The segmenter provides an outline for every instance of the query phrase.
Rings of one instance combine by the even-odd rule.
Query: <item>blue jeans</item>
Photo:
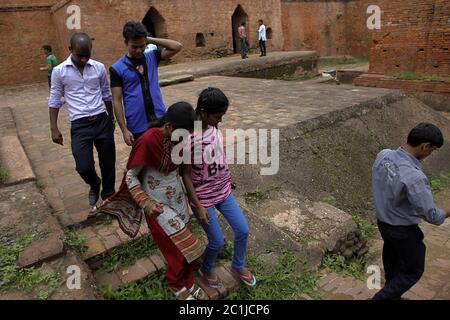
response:
[[[215,261],[218,255],[224,246],[224,237],[216,213],[215,208],[217,208],[223,215],[234,231],[234,251],[233,255],[232,266],[235,270],[240,271],[244,268],[247,248],[247,241],[249,233],[249,228],[246,219],[233,194],[231,194],[227,199],[213,207],[207,209],[209,215],[210,221],[207,225],[201,224],[206,233],[208,238],[208,244],[203,255],[203,261],[201,269],[204,272],[211,272]],[[192,208],[196,216],[197,216],[197,212],[196,208]]]

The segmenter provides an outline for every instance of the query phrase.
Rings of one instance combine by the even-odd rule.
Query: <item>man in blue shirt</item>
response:
[[[450,208],[444,209],[437,208],[433,200],[429,182],[423,171],[421,161],[443,145],[444,141],[442,133],[436,126],[426,123],[420,123],[409,133],[406,145],[396,150],[385,149],[379,153],[372,169],[372,188],[379,230],[384,241],[383,252],[383,263],[385,274],[385,286],[372,299],[377,300],[397,300],[415,284],[419,281],[424,271],[426,247],[423,242],[424,235],[418,225],[423,220],[436,225],[441,225],[450,215]]]
[[[148,33],[146,27],[142,23],[132,21],[126,23],[123,30],[123,34],[128,51],[126,55],[120,58],[110,69],[111,84],[115,115],[120,128],[122,132],[125,143],[130,146],[147,130],[149,123],[162,117],[166,111],[159,85],[158,69],[158,65],[161,60],[168,60],[176,54],[182,49],[182,45],[178,42],[172,40],[147,37]],[[144,52],[148,44],[154,44],[161,49]]]

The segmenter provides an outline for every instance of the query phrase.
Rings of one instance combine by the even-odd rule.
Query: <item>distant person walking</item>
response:
[[[53,70],[57,65],[57,60],[56,56],[52,53],[52,48],[51,46],[46,44],[42,46],[42,48],[46,57],[46,59],[45,66],[40,68],[41,71],[47,71],[48,75],[48,83],[50,89],[51,87],[51,78]]]
[[[248,58],[248,49],[249,45],[246,34],[246,22],[242,22],[240,27],[238,28],[239,36],[241,43],[241,55],[242,59],[244,59]]]
[[[259,22],[259,28],[258,33],[259,45],[261,53],[260,57],[266,56],[267,55],[266,48],[266,43],[267,39],[266,34],[266,27],[264,24],[262,19],[260,19]]]

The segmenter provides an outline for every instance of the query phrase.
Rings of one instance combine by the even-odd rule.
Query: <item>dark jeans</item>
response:
[[[139,133],[133,133],[134,142],[135,141],[137,141],[145,132],[146,131]]]
[[[379,221],[378,226],[382,237],[384,241],[383,252],[383,264],[385,272],[385,285],[373,298],[373,300],[396,300],[400,299],[402,295],[418,282],[424,272],[426,248],[423,242],[424,235],[419,226],[393,226]]]
[[[259,45],[261,53],[261,56],[266,56],[266,41],[260,40],[259,41]]]
[[[248,52],[249,48],[248,50],[249,45],[247,39],[245,38],[243,39],[241,39],[241,55],[242,59],[246,58],[248,56]]]
[[[48,81],[49,89],[51,89],[51,75],[48,75]]]
[[[102,191],[101,193],[102,199],[106,199],[115,192],[115,170],[116,154],[114,138],[114,127],[113,123],[106,113],[90,118],[84,118],[73,121],[71,127],[71,139],[72,151],[76,164],[76,170],[85,182],[92,187],[98,186],[99,178],[96,172],[93,151],[93,145],[97,149],[102,179]]]

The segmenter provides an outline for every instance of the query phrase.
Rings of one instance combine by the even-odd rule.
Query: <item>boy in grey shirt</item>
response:
[[[411,130],[408,136],[406,145],[396,150],[384,150],[379,153],[372,169],[372,188],[379,230],[384,241],[383,252],[383,261],[386,282],[384,288],[373,297],[374,300],[387,300],[400,299],[402,295],[418,282],[424,271],[426,249],[423,240],[424,236],[418,224],[423,220],[436,225],[442,224],[450,215],[450,208],[444,209],[437,208],[433,200],[429,182],[422,170],[421,161],[443,145],[444,141],[442,133],[436,126],[426,123],[421,123]]]

